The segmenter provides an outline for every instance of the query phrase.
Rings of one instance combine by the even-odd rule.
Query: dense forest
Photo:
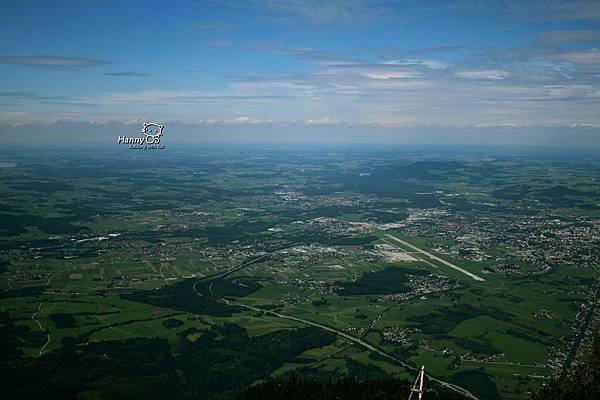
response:
[[[125,294],[121,294],[121,297],[128,300],[150,304],[155,306],[169,308],[177,310],[207,315],[218,316],[230,316],[235,312],[243,310],[239,307],[224,304],[218,301],[210,294],[208,286],[211,281],[194,279],[187,279],[171,285],[168,285],[156,290],[140,290]],[[236,285],[224,280],[214,280],[215,283],[219,290],[219,293],[223,292],[228,294],[237,288]],[[252,286],[254,292],[260,286]]]
[[[414,270],[397,267],[386,267],[385,269],[373,272],[366,272],[357,281],[342,281],[337,283],[340,288],[339,293],[343,295],[359,295],[382,294],[388,294],[405,292],[411,289],[406,284],[412,276],[419,275],[429,275],[428,271],[420,270]]]
[[[336,400],[340,399],[349,400],[390,400],[407,399],[413,384],[405,380],[395,379],[360,379],[352,377],[347,377],[332,379],[323,379],[307,378],[296,375],[288,377],[283,377],[271,379],[261,384],[250,387],[237,396],[237,400]],[[441,391],[434,389],[427,389],[425,396],[428,400],[463,400],[462,396],[451,392]]]
[[[294,359],[308,349],[329,345],[335,341],[335,335],[312,327],[280,330],[259,336],[249,336],[245,329],[235,324],[218,325],[212,330],[191,329],[180,332],[180,341],[173,345],[162,339],[137,338],[124,341],[91,342],[83,344],[68,344],[39,358],[22,358],[18,349],[23,339],[36,340],[29,331],[23,333],[2,315],[4,327],[2,334],[2,362],[0,366],[0,382],[4,399],[147,399],[230,399],[254,381],[268,378],[271,372]]]

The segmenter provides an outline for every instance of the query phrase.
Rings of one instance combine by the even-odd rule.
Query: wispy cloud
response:
[[[127,71],[123,72],[113,72],[103,73],[102,75],[108,76],[129,77],[144,77],[149,75],[148,73],[132,71]]]
[[[53,96],[43,95],[35,92],[17,91],[5,91],[0,93],[0,97],[16,99],[35,100],[65,100],[69,98],[68,96],[58,95],[51,95]]]
[[[217,32],[220,33],[228,31],[234,27],[234,24],[226,22],[198,22],[190,24],[186,27],[186,31],[194,32],[195,31],[213,33]]]
[[[597,0],[530,0],[526,1],[518,0],[449,0],[441,3],[438,7],[430,7],[431,9],[452,10],[456,10],[475,13],[480,12],[491,12],[497,15],[519,20],[556,21],[592,21],[600,19],[600,8]]]
[[[589,21],[600,20],[600,8],[597,0],[534,0],[530,1],[510,0],[505,0],[499,3],[505,5],[506,9],[515,15],[540,20],[571,21]]]
[[[331,28],[333,26],[345,26],[370,24],[391,21],[400,24],[422,18],[452,12],[459,12],[475,14],[490,14],[501,18],[524,21],[600,21],[600,8],[597,0],[451,0],[434,2],[430,1],[342,0],[323,1],[319,0],[230,0],[225,2],[213,0],[199,0],[195,3],[204,9],[229,9],[231,14],[242,15],[247,19],[303,29],[307,27]],[[216,32],[225,30],[217,23],[197,23],[198,30],[212,30]],[[227,29],[227,23],[223,23]]]
[[[217,8],[221,9],[227,8],[236,13],[242,13],[253,18],[281,25],[298,27],[313,26],[326,26],[331,23],[342,24],[372,23],[378,20],[391,18],[397,11],[388,2],[376,0],[351,0],[331,1],[309,0],[288,0],[284,1],[270,0],[256,0],[252,1],[240,0],[231,0],[226,2],[210,0],[197,1],[198,6],[204,9]]]
[[[16,55],[0,55],[0,64],[9,64],[27,66],[58,68],[75,68],[111,64],[107,61],[98,59],[75,57],[64,57],[49,55],[32,55],[28,56]]]
[[[267,43],[247,45],[257,51],[276,52],[311,63],[310,70],[298,73],[227,76],[221,85],[201,90],[167,90],[156,88],[137,91],[118,91],[101,93],[65,100],[72,103],[95,104],[99,119],[129,118],[149,113],[174,118],[252,125],[281,123],[288,120],[304,121],[308,127],[318,121],[329,124],[343,121],[349,125],[401,127],[423,125],[469,127],[492,126],[496,127],[557,126],[594,126],[599,124],[600,85],[594,77],[585,77],[582,71],[591,66],[597,51],[593,48],[571,45],[589,40],[590,34],[543,34],[529,45],[517,48],[481,50],[480,54],[445,62],[432,59],[415,59],[415,54],[405,58],[359,58],[353,49],[331,50],[277,46]],[[32,97],[31,101],[53,101],[37,99]],[[12,100],[22,100],[13,95]]]
[[[72,120],[81,121],[109,121],[136,120],[142,116],[214,126],[244,125],[244,130],[266,126],[337,127],[377,127],[398,128],[418,126],[497,128],[542,126],[557,127],[600,127],[600,31],[593,23],[599,3],[584,1],[451,0],[447,2],[419,2],[376,0],[345,0],[324,2],[315,0],[237,0],[225,1],[204,1],[180,22],[178,34],[186,46],[202,46],[202,52],[172,47],[176,59],[184,62],[175,70],[160,65],[150,71],[155,79],[145,79],[145,46],[129,53],[126,62],[86,73],[68,74],[39,88],[29,77],[49,72],[18,68],[19,81],[0,90],[1,111],[12,121]],[[55,68],[75,68],[108,64],[105,60],[45,55],[0,55],[0,63]],[[109,86],[87,85],[83,79],[98,77]],[[171,49],[176,34],[156,44]],[[588,21],[584,23],[555,23],[575,19]],[[2,67],[13,74],[13,67]]]
[[[459,71],[455,73],[456,76],[467,79],[486,79],[499,80],[507,78],[510,74],[506,71],[498,70],[473,70],[471,71]]]
[[[382,80],[393,79],[397,79],[414,78],[418,76],[418,74],[414,72],[404,71],[379,71],[377,72],[365,72],[364,75],[365,76],[372,79]]]
[[[594,76],[600,73],[600,31],[559,31],[542,33],[529,45],[517,47],[490,50],[485,57],[489,61],[496,63],[507,63],[529,65],[535,64],[549,67],[547,71],[561,72],[563,78],[584,79],[598,79]]]
[[[570,43],[583,43],[596,44],[600,43],[600,31],[586,30],[574,30],[570,31],[555,31],[545,32],[538,35],[536,42],[537,46],[548,47],[559,46]]]
[[[71,96],[59,95],[46,95],[35,92],[19,91],[4,91],[0,93],[0,99],[4,98],[11,99],[15,103],[7,103],[14,107],[20,107],[26,104],[37,104],[54,105],[78,107],[94,107],[98,104],[79,100]]]

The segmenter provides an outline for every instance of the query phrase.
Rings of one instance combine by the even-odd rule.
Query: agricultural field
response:
[[[108,379],[122,379],[123,395],[155,389],[150,398],[176,393],[181,398],[234,398],[242,389],[275,376],[300,376],[414,379],[423,364],[434,388],[457,398],[526,399],[549,379],[568,372],[589,348],[592,332],[598,328],[600,229],[600,159],[588,155],[586,160],[516,153],[405,149],[308,148],[300,152],[282,148],[211,148],[176,149],[160,156],[103,150],[83,154],[77,149],[20,150],[0,156],[0,317],[2,321],[3,370],[14,384],[4,384],[12,397],[22,397],[55,384],[46,372],[72,361],[66,374],[82,381],[77,365],[98,365],[98,375],[76,390],[91,396],[104,390]],[[71,394],[72,387],[55,387],[56,396]],[[141,379],[127,371],[139,365]]]

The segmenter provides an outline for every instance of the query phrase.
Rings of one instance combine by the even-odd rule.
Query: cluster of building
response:
[[[430,295],[437,293],[462,287],[461,283],[454,279],[441,275],[430,274],[432,275],[411,275],[407,283],[406,283],[410,290],[405,292],[396,293],[382,296],[380,300],[391,300],[397,303],[403,303],[416,298],[425,299]]]
[[[22,266],[18,268],[14,268],[10,271],[6,272],[4,276],[7,280],[9,287],[12,287],[14,282],[15,283],[19,282],[21,284],[28,282],[41,282],[45,283],[51,279],[54,273],[37,266]]]
[[[517,212],[494,213],[475,211],[452,213],[447,210],[410,210],[409,216],[398,228],[402,234],[410,236],[431,236],[448,240],[443,244],[431,243],[432,250],[460,259],[477,261],[490,260],[497,261],[496,265],[488,268],[487,273],[532,274],[546,273],[552,270],[553,266],[562,265],[571,265],[579,268],[600,269],[600,220],[586,217],[558,218],[549,212],[545,212],[524,215]],[[518,264],[527,264],[530,269],[524,272]]]
[[[547,365],[554,375],[559,375],[565,371],[573,368],[581,361],[586,359],[586,354],[590,351],[594,337],[600,327],[600,282],[596,281],[594,285],[588,289],[587,294],[586,301],[582,302],[578,310],[571,328],[573,335],[563,337],[559,338],[559,345],[549,349],[551,358]]]
[[[374,199],[370,197],[352,193],[329,195],[310,195],[297,191],[288,190],[284,191],[275,191],[275,203],[283,204],[290,208],[302,210],[311,210],[327,206],[347,207],[364,206],[371,205],[374,201]]]
[[[398,344],[404,347],[408,347],[412,346],[416,344],[416,340],[411,338],[411,335],[420,331],[416,328],[398,327],[385,327],[382,333],[383,340],[388,343]]]

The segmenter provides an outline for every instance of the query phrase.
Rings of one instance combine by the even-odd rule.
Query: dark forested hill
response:
[[[275,378],[261,384],[250,387],[237,396],[237,400],[335,400],[339,399],[350,400],[392,400],[408,398],[412,384],[408,381],[397,379],[367,379],[361,380],[349,377],[334,379],[324,379],[304,378],[300,376],[292,376],[284,378]],[[464,399],[460,396],[450,392],[443,392],[433,389],[428,389],[426,399],[437,400],[453,400]]]

